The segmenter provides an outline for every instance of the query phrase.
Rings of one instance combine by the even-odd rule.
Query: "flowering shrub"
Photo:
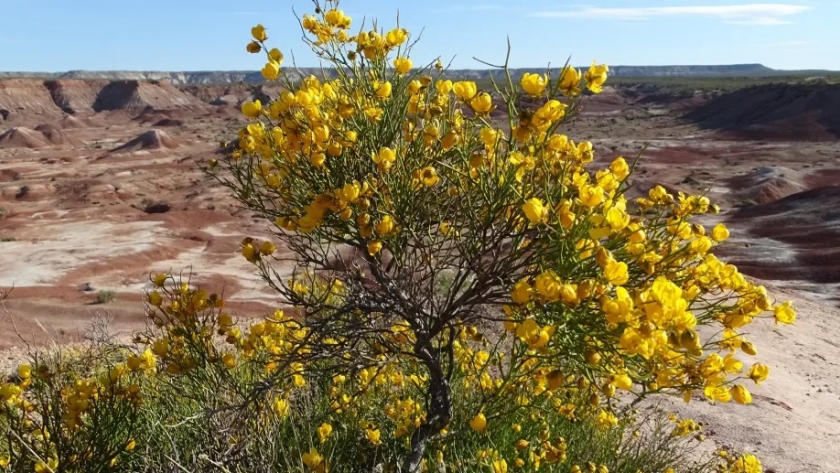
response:
[[[225,311],[223,299],[161,273],[147,297],[152,328],[137,340],[149,347],[109,366],[89,366],[91,385],[81,373],[63,382],[47,377],[2,386],[2,415],[11,433],[6,464],[33,465],[36,471],[70,471],[82,465],[130,465],[136,438],[161,439],[160,426],[133,423],[144,408],[178,419],[183,437],[171,439],[173,463],[180,441],[207,431],[218,432],[217,445],[191,455],[220,467],[261,468],[260,460],[293,471],[368,471],[378,467],[411,472],[435,468],[441,471],[609,471],[662,471],[675,465],[659,457],[632,467],[611,456],[585,457],[593,444],[617,445],[625,441],[628,401],[663,392],[681,393],[688,402],[696,390],[717,403],[752,401],[744,381],[762,382],[768,375],[767,365],[741,361],[757,350],[740,332],[757,317],[771,317],[788,324],[796,317],[790,304],[774,305],[764,291],[710,252],[729,235],[722,223],[708,230],[691,219],[718,210],[706,197],[671,194],[659,186],[634,201],[625,196],[632,167],[623,157],[595,170],[592,143],[576,142],[561,133],[562,122],[576,113],[585,91],[601,93],[609,67],[594,64],[584,73],[567,66],[558,73],[527,73],[517,80],[505,68],[505,80],[483,91],[472,81],[450,81],[440,63],[414,65],[406,29],[350,31],[351,21],[332,0],[300,20],[310,48],[332,67],[325,76],[295,80],[282,69],[283,53],[268,46],[266,28],[255,26],[247,51],[266,55],[263,77],[283,82],[285,90],[271,103],[246,102],[241,111],[251,122],[240,131],[234,149],[207,170],[241,202],[276,225],[276,239],[296,256],[291,273],[277,267],[277,243],[245,238],[240,252],[293,308],[247,325]],[[121,422],[108,448],[83,448],[100,422]],[[733,457],[720,468],[736,471],[761,471],[754,456]],[[593,436],[577,445],[563,434],[577,424],[588,425]],[[133,413],[96,421],[102,401]],[[697,425],[685,419],[674,427],[673,436],[691,435]],[[248,448],[276,452],[271,458],[243,455]],[[290,448],[264,443],[283,438],[297,438]],[[337,449],[340,442],[353,442],[353,448]]]

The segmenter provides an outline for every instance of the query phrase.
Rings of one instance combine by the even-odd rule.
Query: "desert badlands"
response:
[[[146,323],[142,306],[143,291],[150,288],[149,275],[163,271],[188,272],[191,280],[224,294],[234,312],[259,318],[283,304],[238,252],[243,236],[267,238],[268,225],[237,205],[226,191],[205,176],[199,169],[217,154],[220,136],[233,137],[244,121],[238,107],[254,97],[276,97],[280,90],[263,85],[173,85],[166,81],[138,80],[17,78],[0,80],[0,289],[9,293],[0,312],[0,350],[3,371],[10,371],[22,358],[28,344],[84,342],[93,319],[106,316],[114,333],[126,335]],[[724,210],[713,218],[726,222],[733,236],[716,251],[780,300],[792,300],[799,314],[795,326],[756,325],[750,335],[770,365],[773,376],[753,392],[753,404],[723,408],[700,399],[687,405],[677,398],[660,400],[666,407],[691,416],[704,423],[708,450],[721,446],[757,453],[768,472],[840,472],[840,300],[840,85],[817,81],[768,80],[751,87],[720,89],[711,80],[687,91],[667,85],[646,85],[640,80],[615,83],[598,96],[586,97],[582,114],[564,126],[568,136],[592,139],[598,162],[607,163],[618,155],[632,157],[643,151],[632,183],[641,193],[659,182],[670,190],[703,193]]]

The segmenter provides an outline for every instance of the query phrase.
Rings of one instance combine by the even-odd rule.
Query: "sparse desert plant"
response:
[[[94,304],[102,304],[107,303],[113,301],[116,297],[116,293],[111,290],[99,290],[94,300]]]
[[[288,260],[280,256],[275,242],[244,238],[240,252],[290,306],[251,324],[232,315],[219,297],[166,274],[156,275],[147,298],[150,329],[135,340],[147,348],[128,351],[110,362],[47,386],[48,373],[31,386],[50,388],[38,395],[20,381],[4,384],[2,418],[8,420],[7,464],[44,471],[73,468],[89,458],[76,439],[94,432],[122,450],[96,450],[109,463],[85,463],[88,472],[103,468],[244,471],[266,468],[281,471],[532,471],[704,471],[678,452],[698,425],[687,418],[668,431],[654,426],[634,441],[632,401],[663,392],[679,393],[688,401],[696,390],[718,403],[752,401],[744,381],[762,382],[769,374],[766,365],[739,360],[757,354],[742,329],[759,316],[790,324],[796,316],[789,304],[774,304],[765,292],[710,252],[729,233],[723,224],[707,230],[692,218],[718,209],[703,196],[672,195],[659,185],[637,200],[624,198],[633,164],[619,157],[606,167],[593,170],[594,148],[560,133],[565,120],[575,114],[584,90],[599,94],[607,78],[608,66],[593,64],[585,73],[567,66],[557,75],[533,73],[514,81],[504,64],[505,80],[484,91],[473,82],[447,80],[440,61],[415,67],[410,58],[412,44],[405,28],[350,31],[351,20],[330,0],[300,20],[308,46],[332,67],[332,78],[305,77],[297,82],[283,73],[281,50],[268,47],[266,28],[255,26],[247,51],[266,54],[263,76],[286,87],[272,103],[246,102],[241,110],[250,121],[224,159],[211,161],[208,171],[246,207],[274,224],[276,240],[294,255]],[[68,394],[85,379],[102,400],[114,389],[115,401],[136,409],[115,427],[96,421],[94,404],[71,402]],[[754,456],[732,456],[720,468],[735,472],[757,470]],[[23,435],[40,417],[63,416],[38,437]],[[489,117],[500,106],[509,120],[500,128]],[[278,271],[275,263],[294,264],[291,276]]]

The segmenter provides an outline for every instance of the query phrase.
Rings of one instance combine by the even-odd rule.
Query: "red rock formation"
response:
[[[24,127],[15,127],[0,135],[0,148],[35,148],[47,146],[47,142],[45,137],[41,132]]]
[[[181,145],[166,133],[160,130],[151,130],[142,134],[119,147],[111,151],[111,153],[125,153],[144,150],[171,149],[177,148]]]

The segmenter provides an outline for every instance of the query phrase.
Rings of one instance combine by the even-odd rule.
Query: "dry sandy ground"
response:
[[[238,121],[231,108],[209,107],[198,109],[111,111],[71,124],[52,112],[0,123],[0,134],[14,126],[56,125],[66,136],[65,144],[32,144],[39,147],[10,147],[11,141],[46,140],[45,135],[21,133],[0,144],[0,288],[15,287],[0,313],[0,366],[6,368],[21,358],[23,341],[68,343],[83,340],[95,315],[109,313],[112,331],[126,335],[144,324],[141,298],[150,274],[161,271],[190,271],[192,280],[226,295],[238,315],[260,316],[281,303],[258,279],[253,270],[236,251],[243,236],[265,237],[268,225],[236,206],[226,193],[199,172],[196,165],[212,157],[217,137],[232,130]],[[671,189],[706,194],[727,211],[717,218],[729,220],[733,237],[720,254],[740,265],[746,273],[762,279],[778,300],[793,300],[800,314],[795,326],[774,328],[770,322],[756,324],[751,337],[759,347],[759,360],[771,366],[771,378],[754,392],[754,405],[713,406],[700,399],[687,404],[665,398],[665,406],[700,419],[707,427],[710,448],[719,445],[758,453],[768,469],[777,472],[840,472],[840,346],[840,255],[840,218],[819,213],[834,203],[840,209],[840,194],[801,194],[811,189],[840,185],[840,147],[836,141],[760,141],[703,129],[679,119],[686,107],[697,106],[697,100],[671,103],[629,100],[611,91],[592,101],[585,113],[565,129],[572,138],[593,138],[600,163],[647,148],[633,180],[642,191],[659,182]],[[149,130],[159,130],[149,143],[114,151]],[[91,304],[99,290],[116,291],[116,301],[105,304]],[[790,201],[793,209],[764,207]],[[152,126],[168,118],[167,126]]]
[[[753,403],[748,405],[711,404],[698,394],[687,405],[681,398],[669,397],[652,401],[646,408],[656,405],[702,423],[707,437],[703,450],[708,452],[720,447],[755,453],[760,458],[766,471],[779,473],[808,472],[840,472],[840,360],[840,327],[836,322],[840,316],[840,310],[827,304],[815,302],[776,284],[767,284],[768,290],[780,300],[792,300],[798,311],[798,319],[795,325],[775,327],[771,321],[757,321],[752,324],[748,338],[756,343],[758,350],[756,360],[771,366],[770,377],[758,387],[747,383],[753,395]],[[744,364],[753,361],[747,356]]]

